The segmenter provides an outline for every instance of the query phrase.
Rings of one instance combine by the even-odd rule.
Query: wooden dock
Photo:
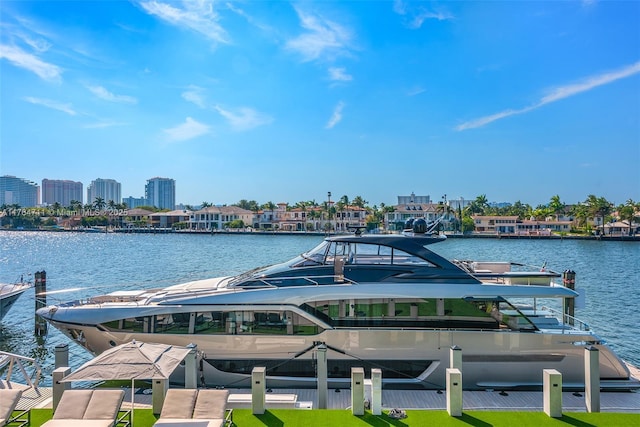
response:
[[[507,392],[491,391],[463,391],[463,410],[539,411],[543,411],[543,393],[539,391],[511,391]],[[382,390],[382,407],[386,410],[394,408],[405,409],[446,410],[446,393],[432,390]],[[266,409],[286,408],[309,409],[317,408],[317,391],[313,389],[273,389],[266,397]],[[640,392],[603,392],[601,394],[601,412],[640,413]],[[17,409],[52,408],[52,389],[48,387],[29,388],[23,385],[2,381],[0,388],[21,388],[25,390]],[[327,409],[351,409],[351,394],[349,389],[335,390],[328,390]],[[563,412],[586,412],[584,393],[562,392]],[[230,394],[233,398],[229,406],[235,408],[250,408],[251,391],[247,389],[230,389]],[[148,409],[152,407],[152,395],[137,388],[134,397],[134,409]],[[125,389],[124,406],[128,408],[130,400],[130,389]]]

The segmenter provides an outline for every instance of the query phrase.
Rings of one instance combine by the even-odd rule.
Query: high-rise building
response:
[[[64,207],[70,206],[71,201],[83,202],[83,183],[69,180],[56,180],[42,179],[42,203],[50,205],[57,203]]]
[[[117,203],[121,203],[121,184],[113,179],[103,179],[99,178],[91,182],[91,183],[87,188],[87,203],[91,204],[95,202],[96,198],[100,197],[106,204],[110,201]]]
[[[122,202],[130,209],[136,208],[140,206],[144,206],[147,205],[147,200],[143,197],[137,198],[130,196],[122,199]]]
[[[145,197],[149,205],[162,209],[168,209],[172,210],[175,209],[175,180],[167,178],[155,177],[148,180],[145,189]]]
[[[40,196],[40,187],[34,182],[12,176],[6,175],[0,177],[0,205],[14,205],[16,204],[23,208],[26,207],[34,207],[38,205]]]

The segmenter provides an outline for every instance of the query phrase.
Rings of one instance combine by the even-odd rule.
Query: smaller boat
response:
[[[6,284],[0,283],[0,321],[2,319],[12,306],[15,302],[25,291],[33,286],[33,284],[29,282],[25,282],[21,276],[19,281],[14,283]]]

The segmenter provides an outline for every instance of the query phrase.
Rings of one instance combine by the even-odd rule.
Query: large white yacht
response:
[[[252,368],[265,366],[269,387],[303,387],[316,385],[316,352],[319,344],[326,344],[330,387],[348,386],[350,367],[381,368],[385,387],[420,387],[443,390],[451,346],[462,348],[464,389],[509,389],[540,388],[543,380],[543,369],[554,368],[562,373],[565,388],[584,388],[584,346],[598,347],[602,388],[631,389],[640,387],[623,361],[584,323],[570,315],[576,292],[556,280],[570,281],[571,275],[535,268],[523,272],[519,263],[446,260],[428,248],[445,237],[426,233],[426,224],[416,219],[411,233],[400,235],[355,234],[328,237],[315,248],[287,262],[256,269],[237,276],[194,281],[160,289],[119,292],[42,308],[37,313],[94,354],[132,340],[180,345],[196,344],[202,353],[202,381],[209,386],[249,387]]]

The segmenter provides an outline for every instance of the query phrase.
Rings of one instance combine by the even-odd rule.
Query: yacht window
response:
[[[422,266],[435,267],[435,265],[431,263],[426,260],[416,256],[397,249],[393,249],[392,264],[397,265],[403,265]]]
[[[322,331],[316,324],[293,312],[289,311],[264,310],[262,311],[205,312],[197,314],[204,320],[200,325],[196,324],[195,333],[200,334],[265,335],[306,335],[317,334]]]
[[[103,323],[102,326],[109,330],[116,331],[141,332],[146,332],[144,327],[146,318],[139,317],[133,318],[121,319]]]

